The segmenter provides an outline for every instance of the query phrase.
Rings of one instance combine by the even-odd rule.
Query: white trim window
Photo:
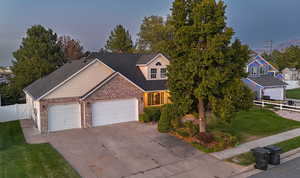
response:
[[[257,67],[252,67],[251,70],[251,74],[253,75],[257,75]]]
[[[161,79],[165,79],[167,76],[167,69],[165,68],[161,68],[160,71],[160,75]]]
[[[150,78],[152,79],[156,79],[157,77],[157,69],[155,68],[151,68],[150,71]]]

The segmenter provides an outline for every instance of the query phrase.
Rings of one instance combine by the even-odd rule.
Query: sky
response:
[[[130,32],[135,41],[137,32],[138,34],[140,24],[145,16],[157,15],[164,16],[169,14],[173,0],[90,0],[86,1],[80,0],[50,0],[46,1],[36,0],[0,0],[0,65],[10,65],[13,58],[11,53],[18,49],[22,39],[25,35],[27,29],[34,25],[39,24],[52,29],[59,35],[68,35],[80,41],[86,50],[96,51],[103,47],[111,30],[118,24],[124,25]],[[300,39],[300,0],[225,0],[227,8],[228,25],[234,28],[236,33],[235,38],[241,39],[243,43],[248,44],[251,48],[256,49],[263,48],[265,40],[273,40],[275,45],[292,39]]]

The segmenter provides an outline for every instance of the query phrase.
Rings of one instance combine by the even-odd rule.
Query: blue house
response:
[[[251,58],[246,67],[246,72],[248,73],[248,77],[243,79],[243,81],[254,93],[255,91],[256,99],[262,99],[281,100],[285,100],[286,96],[285,91],[285,89],[287,85],[283,80],[282,76],[276,68],[261,56],[260,55],[256,55]]]

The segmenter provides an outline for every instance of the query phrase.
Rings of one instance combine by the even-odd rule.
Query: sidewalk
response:
[[[300,136],[300,128],[299,128],[275,135],[267,137],[249,142],[242,144],[235,148],[228,149],[220,152],[211,153],[211,155],[221,160],[227,159],[232,157],[249,151],[254,148],[258,147],[262,147],[284,141],[290,139]]]
[[[298,121],[300,121],[300,114],[299,112],[295,112],[280,110],[276,111],[274,111],[275,113],[282,117],[293,120]]]

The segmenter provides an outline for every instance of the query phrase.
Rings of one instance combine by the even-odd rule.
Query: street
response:
[[[262,172],[258,174],[252,176],[249,178],[299,178],[300,176],[300,157],[293,160],[287,162],[268,170],[269,171]]]

